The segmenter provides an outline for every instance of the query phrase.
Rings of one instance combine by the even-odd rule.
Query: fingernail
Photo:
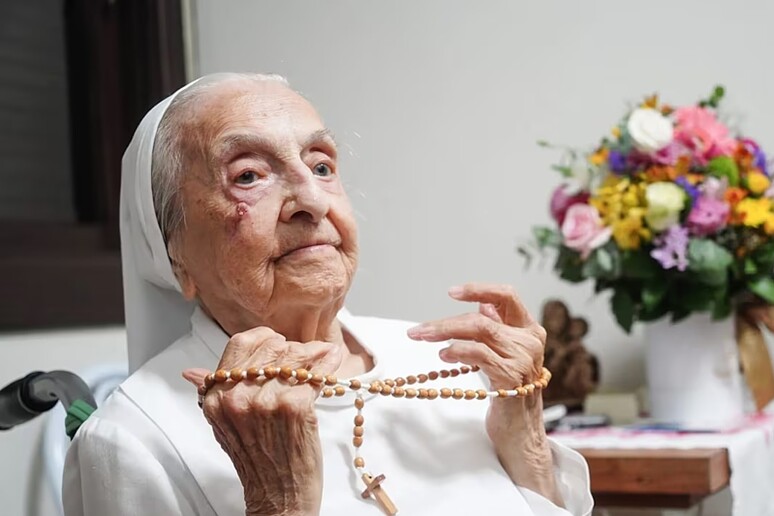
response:
[[[461,286],[452,286],[448,291],[449,295],[454,298],[458,298],[462,296],[464,292],[464,288]]]
[[[407,332],[408,336],[412,338],[421,338],[426,332],[426,330],[423,325],[419,325],[409,329]]]

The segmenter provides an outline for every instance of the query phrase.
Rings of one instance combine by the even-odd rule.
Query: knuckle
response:
[[[545,328],[540,324],[536,324],[533,329],[533,333],[540,342],[541,346],[544,346],[547,338],[547,332]]]

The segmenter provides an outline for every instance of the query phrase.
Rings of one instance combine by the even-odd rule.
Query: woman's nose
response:
[[[279,218],[284,222],[290,222],[294,219],[303,218],[316,224],[325,218],[329,210],[329,199],[327,194],[319,185],[316,178],[307,168],[305,173],[296,175],[293,180],[286,183],[288,193]]]

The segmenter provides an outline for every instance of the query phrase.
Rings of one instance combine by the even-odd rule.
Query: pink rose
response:
[[[700,236],[708,236],[718,232],[718,231],[726,226],[730,210],[729,204],[722,200],[711,197],[704,196],[699,198],[692,208],[687,220],[687,225],[693,234]]]
[[[716,118],[714,112],[698,106],[690,106],[677,109],[674,114],[676,120],[675,139],[691,150],[696,160],[701,164],[705,164],[713,158],[723,155],[730,155],[735,151],[737,143],[729,134],[728,128]]]
[[[587,192],[583,191],[573,194],[568,193],[566,185],[561,185],[555,189],[552,195],[550,203],[550,209],[552,217],[556,220],[559,226],[563,224],[567,211],[570,207],[576,204],[586,203],[591,195]]]
[[[564,221],[561,227],[561,231],[564,238],[564,244],[571,249],[580,252],[582,259],[586,259],[593,250],[603,245],[610,239],[612,232],[611,228],[604,226],[595,207],[586,204],[574,204],[567,210]]]

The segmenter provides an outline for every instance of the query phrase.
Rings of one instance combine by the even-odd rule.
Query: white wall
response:
[[[762,1],[675,1],[623,2],[614,0],[575,2],[545,0],[541,2],[440,0],[408,1],[329,0],[325,2],[297,1],[220,0],[196,2],[199,72],[234,71],[269,71],[283,74],[316,105],[344,145],[343,171],[361,222],[362,266],[349,302],[354,311],[412,319],[438,317],[464,310],[445,298],[446,287],[472,279],[514,284],[534,312],[548,296],[560,296],[591,321],[592,333],[586,344],[601,356],[603,380],[609,387],[634,388],[643,381],[639,332],[630,338],[615,327],[605,299],[593,299],[590,286],[569,286],[556,279],[548,268],[525,271],[513,248],[528,237],[531,224],[548,223],[547,200],[559,177],[548,168],[557,155],[534,145],[537,139],[592,146],[622,116],[626,103],[658,90],[671,103],[692,103],[721,81],[729,91],[727,107],[743,116],[743,128],[774,152],[774,77],[768,56],[774,46],[774,3]]]
[[[126,363],[126,340],[123,328],[109,327],[73,331],[45,332],[30,334],[0,334],[0,388],[10,381],[37,370],[44,371],[63,369],[83,374],[95,366]],[[47,416],[43,416],[9,431],[0,432],[0,496],[2,516],[57,516],[48,486],[43,481],[44,459],[40,453],[41,432]]]

